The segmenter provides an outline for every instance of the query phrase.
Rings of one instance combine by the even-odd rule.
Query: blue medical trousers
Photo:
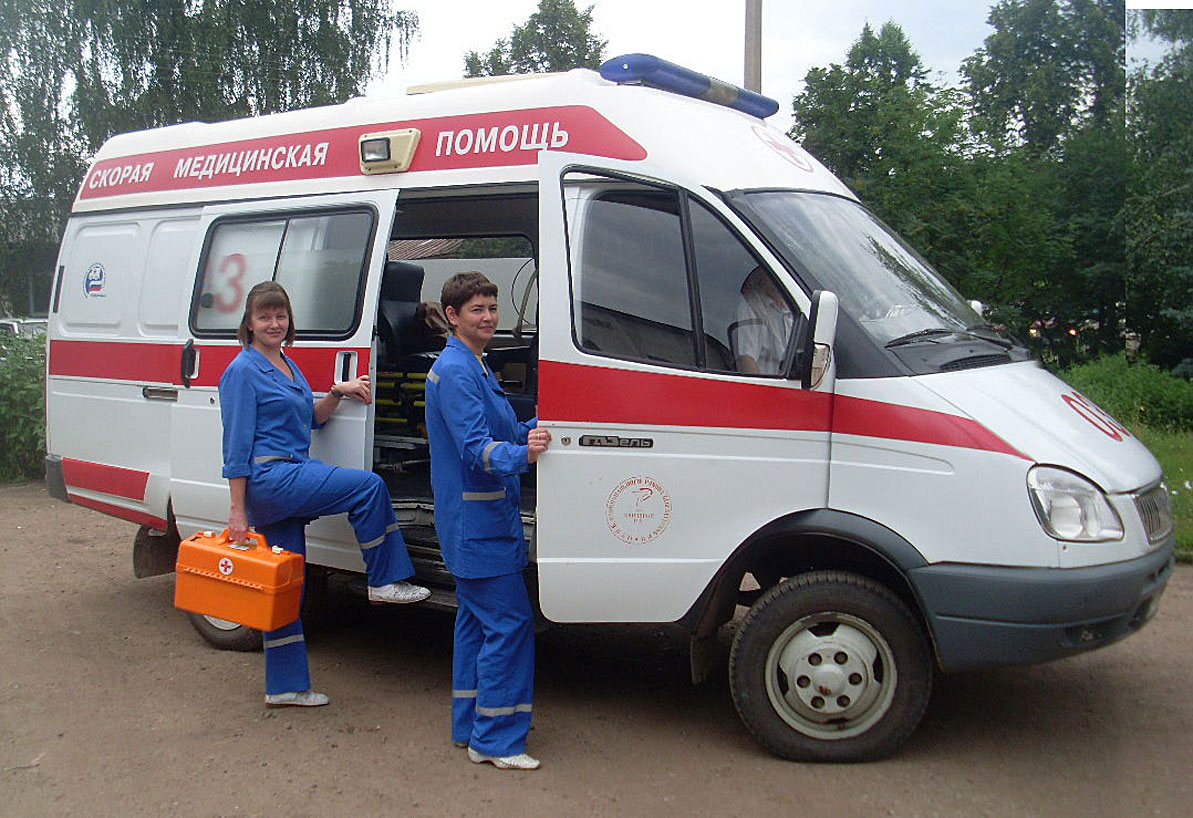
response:
[[[457,578],[458,611],[456,618],[453,662],[452,739],[456,742],[466,742],[477,751],[490,756],[508,756],[525,752],[527,734],[531,726],[535,658],[534,615],[521,572],[484,579]]]
[[[293,503],[287,509],[291,515],[279,521],[254,525],[270,546],[276,545],[305,556],[305,524],[318,517],[347,512],[366,565],[369,586],[375,587],[409,578],[414,572],[384,481],[377,475],[369,472],[332,466],[316,461],[307,461],[300,463],[282,462],[270,468],[264,479],[251,478],[250,487],[257,507],[268,503],[272,483],[280,482],[282,491]],[[302,623],[298,620],[289,625],[263,634],[266,674],[266,692],[270,694],[309,690],[311,686]],[[305,490],[294,492],[296,482]],[[304,496],[293,502],[296,493]]]

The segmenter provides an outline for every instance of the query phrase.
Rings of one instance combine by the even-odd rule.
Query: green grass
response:
[[[1139,438],[1153,453],[1162,465],[1166,482],[1169,488],[1176,526],[1176,549],[1178,561],[1193,562],[1193,433],[1161,431],[1146,427],[1137,427],[1133,430]]]

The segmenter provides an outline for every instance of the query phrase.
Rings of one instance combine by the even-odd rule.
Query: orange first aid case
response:
[[[262,534],[251,532],[246,542],[231,542],[226,529],[219,534],[209,531],[201,532],[181,542],[178,553],[175,604],[177,608],[230,621],[263,631],[275,630],[298,619],[304,575],[303,555],[268,546]]]

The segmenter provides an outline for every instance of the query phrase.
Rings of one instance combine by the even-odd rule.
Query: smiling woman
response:
[[[251,288],[245,300],[244,314],[237,334],[243,349],[221,376],[218,393],[223,427],[224,477],[228,479],[231,497],[227,532],[233,541],[244,540],[252,523],[269,545],[306,555],[305,525],[320,517],[347,512],[368,573],[368,597],[371,602],[412,603],[428,598],[430,591],[405,581],[414,571],[383,480],[374,473],[332,466],[309,457],[312,429],[322,427],[347,396],[371,404],[372,396],[368,375],[334,384],[329,393],[316,402],[302,370],[282,350],[295,340],[294,314],[287,293],[279,284],[268,280]],[[302,622],[298,621],[264,633],[267,705],[321,706],[329,702],[328,696],[311,690]]]

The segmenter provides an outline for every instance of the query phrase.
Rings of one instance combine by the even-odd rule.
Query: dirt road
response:
[[[452,616],[427,610],[370,607],[348,592],[337,595],[324,622],[308,635],[315,686],[333,696],[330,708],[266,710],[260,655],[213,651],[172,606],[173,575],[137,581],[131,574],[132,525],[49,499],[40,485],[0,486],[0,816],[381,816],[800,816],[1069,816],[1186,815],[1193,800],[1193,631],[1193,568],[1179,567],[1156,620],[1138,636],[1099,652],[1043,666],[942,678],[921,728],[899,755],[884,762],[846,767],[780,762],[757,748],[735,716],[723,667],[706,686],[689,686],[685,640],[669,628],[559,628],[540,635],[532,753],[544,760],[537,773],[512,773],[473,765],[447,739]]]

